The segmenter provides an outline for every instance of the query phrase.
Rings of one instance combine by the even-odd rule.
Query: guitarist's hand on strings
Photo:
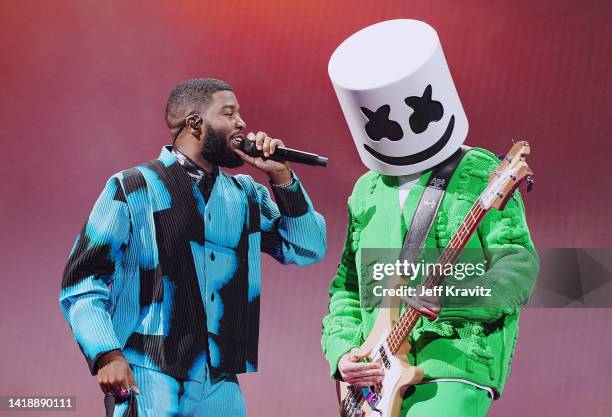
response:
[[[406,303],[415,309],[423,316],[430,320],[434,320],[438,315],[440,311],[440,300],[438,296],[428,295],[423,295],[423,285],[416,286],[416,297],[401,297]]]
[[[382,382],[384,374],[381,364],[378,362],[360,362],[360,360],[369,357],[370,352],[363,351],[357,348],[353,348],[352,350],[341,357],[338,364],[338,369],[344,381],[353,386],[360,387],[367,387]]]

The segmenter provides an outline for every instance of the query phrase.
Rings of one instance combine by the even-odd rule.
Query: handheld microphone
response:
[[[279,147],[276,148],[274,153],[268,157],[264,157],[263,152],[257,149],[255,141],[247,139],[242,139],[240,143],[239,148],[248,155],[252,157],[260,157],[266,159],[270,159],[281,162],[285,161],[305,164],[315,166],[327,167],[328,163],[328,158],[320,156],[319,155],[289,148]]]

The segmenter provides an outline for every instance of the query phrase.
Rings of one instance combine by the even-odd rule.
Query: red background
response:
[[[262,130],[292,146],[331,157],[329,169],[295,167],[315,205],[327,219],[329,252],[324,262],[309,268],[282,267],[264,258],[259,374],[240,377],[250,416],[299,416],[334,415],[334,392],[319,345],[321,317],[326,313],[328,283],[335,271],[346,228],[345,203],[355,181],[364,172],[327,75],[327,62],[335,47],[350,34],[372,23],[391,18],[416,18],[436,27],[471,126],[466,144],[504,153],[515,139],[529,139],[533,153],[529,158],[537,182],[535,192],[525,196],[533,238],[538,247],[611,247],[612,226],[608,214],[612,201],[609,189],[611,60],[610,5],[605,1],[340,1],[47,1],[0,1],[0,6],[2,175],[0,209],[1,349],[0,395],[77,395],[78,416],[102,415],[102,396],[59,312],[57,301],[62,270],[74,240],[105,181],[112,173],[156,157],[168,138],[162,114],[169,90],[186,78],[206,76],[221,78],[233,84],[249,130]],[[610,310],[528,310],[524,311],[518,348],[505,395],[493,405],[491,416],[608,415],[612,408],[603,391],[612,384]]]

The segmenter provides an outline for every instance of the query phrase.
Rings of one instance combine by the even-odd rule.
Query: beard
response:
[[[226,136],[215,130],[206,122],[206,134],[204,139],[204,143],[202,151],[202,155],[205,160],[212,164],[230,168],[234,168],[242,166],[244,162],[230,147]]]

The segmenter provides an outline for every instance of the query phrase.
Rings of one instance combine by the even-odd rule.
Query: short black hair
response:
[[[198,111],[203,107],[207,105],[210,100],[213,93],[224,90],[233,91],[231,85],[224,81],[212,78],[196,78],[184,81],[177,85],[171,92],[167,101],[165,112],[165,116],[168,126],[172,129],[176,127],[176,122],[194,112]]]

